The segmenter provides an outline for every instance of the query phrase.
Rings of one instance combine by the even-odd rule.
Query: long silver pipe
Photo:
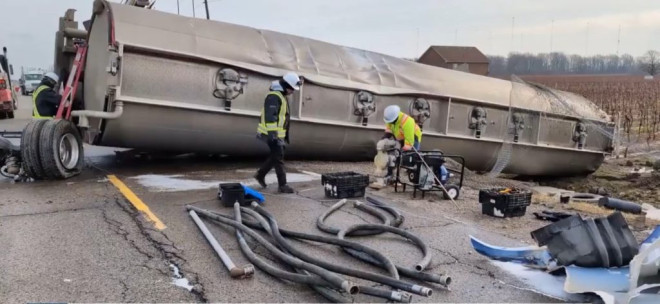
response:
[[[86,110],[82,110],[72,111],[71,115],[75,117],[80,117],[79,124],[78,122],[79,127],[85,128],[89,127],[88,117],[106,119],[116,119],[120,117],[123,113],[123,101],[115,101],[115,107],[113,112],[96,111]]]
[[[189,213],[193,220],[202,232],[205,237],[211,246],[216,252],[230,273],[231,277],[236,278],[242,278],[251,276],[254,272],[254,267],[251,265],[247,265],[240,268],[237,267],[205,225],[198,216],[194,210],[190,210]]]
[[[123,101],[115,101],[115,108],[113,112],[96,111],[86,110],[82,110],[72,111],[71,114],[72,116],[81,117],[85,116],[88,117],[107,119],[115,119],[120,117],[123,113]]]

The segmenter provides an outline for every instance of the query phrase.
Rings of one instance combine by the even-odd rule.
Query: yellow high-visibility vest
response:
[[[52,116],[43,116],[39,114],[37,107],[37,98],[39,94],[43,91],[47,89],[49,89],[49,87],[45,85],[40,85],[33,93],[33,97],[32,95],[33,103],[33,118],[42,119],[50,119],[54,117]]]
[[[282,139],[286,138],[286,129],[284,128],[286,117],[287,111],[288,111],[286,98],[278,91],[272,91],[266,96],[273,95],[277,96],[280,100],[280,106],[278,118],[278,122],[266,123],[265,120],[265,112],[262,107],[260,122],[258,126],[258,132],[267,136],[269,131],[276,131],[278,135],[278,138]]]
[[[415,142],[415,138],[421,144],[422,132],[420,128],[416,123],[415,120],[411,117],[402,112],[400,112],[397,120],[392,124],[386,124],[386,132],[393,134],[397,140],[404,140],[404,148],[408,148],[413,146]]]

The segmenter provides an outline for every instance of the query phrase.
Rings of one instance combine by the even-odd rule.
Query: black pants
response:
[[[272,142],[267,142],[267,143],[270,150],[270,154],[265,162],[258,171],[257,174],[260,177],[265,177],[268,172],[274,167],[278,181],[279,186],[287,185],[286,174],[284,168],[284,164],[283,160],[284,154],[284,146],[278,144],[276,141]]]

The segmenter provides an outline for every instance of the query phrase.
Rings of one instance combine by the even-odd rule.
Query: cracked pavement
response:
[[[145,174],[181,174],[187,178],[203,180],[227,180],[248,178],[258,163],[241,160],[208,161],[195,159],[136,161],[119,161],[110,150],[87,147],[88,163],[92,164],[82,175],[69,180],[15,184],[0,180],[0,277],[0,303],[53,302],[326,302],[308,287],[278,280],[257,269],[253,279],[232,280],[228,272],[185,211],[186,203],[231,215],[231,209],[222,208],[216,197],[217,189],[170,192],[158,192],[142,186],[130,177]],[[495,231],[456,217],[451,212],[451,205],[445,201],[409,200],[410,194],[396,194],[380,191],[376,195],[385,196],[391,204],[402,211],[406,222],[400,227],[416,234],[427,242],[434,254],[429,272],[450,274],[453,282],[449,290],[435,285],[433,297],[413,296],[413,302],[556,302],[555,300],[528,290],[515,278],[490,263],[471,249],[468,234],[489,242],[505,245],[520,245],[519,241],[508,238]],[[265,208],[275,215],[281,228],[321,234],[315,227],[316,218],[336,202],[325,199],[319,180],[294,184],[295,189],[306,189],[301,194],[277,195],[273,186],[263,191],[267,200]],[[353,237],[349,238],[382,251],[397,264],[412,266],[423,256],[413,244],[396,235],[384,234],[376,237]],[[351,258],[340,249],[331,245],[292,241],[293,245],[331,262],[384,273],[379,269]],[[109,173],[115,174],[150,207],[151,211],[163,221],[167,228],[160,231],[130,204],[104,177]],[[342,228],[363,222],[379,223],[378,219],[355,208],[349,203],[326,220],[327,225]],[[208,227],[238,266],[249,263],[238,247],[233,230],[207,221]],[[193,291],[172,284],[173,273],[170,264],[178,267],[182,277],[190,282]],[[278,261],[248,239],[253,250],[272,263]],[[18,119],[7,125],[0,125],[0,129],[19,130],[25,122]],[[377,298],[358,296],[357,301],[383,302]],[[353,279],[358,284],[376,285]]]

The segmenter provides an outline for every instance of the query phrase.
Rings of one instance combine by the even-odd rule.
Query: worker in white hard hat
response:
[[[33,93],[33,118],[44,119],[53,118],[57,113],[58,108],[62,98],[62,96],[55,91],[55,87],[59,81],[58,75],[52,72],[50,72],[45,74],[39,86]]]
[[[393,105],[387,106],[384,111],[385,135],[383,138],[390,137],[394,137],[396,140],[401,141],[402,150],[407,151],[411,150],[413,147],[419,151],[422,137],[422,131],[413,118],[402,112],[399,106]]]
[[[266,96],[258,127],[258,138],[265,142],[268,146],[270,151],[268,158],[255,175],[255,178],[262,187],[267,187],[265,180],[265,176],[271,169],[275,169],[279,187],[278,189],[280,193],[293,193],[294,191],[287,183],[286,173],[284,169],[284,164],[283,160],[285,147],[289,142],[289,131],[290,115],[287,97],[300,89],[301,81],[300,77],[296,74],[291,72],[286,74],[280,79],[271,83],[270,91]]]

